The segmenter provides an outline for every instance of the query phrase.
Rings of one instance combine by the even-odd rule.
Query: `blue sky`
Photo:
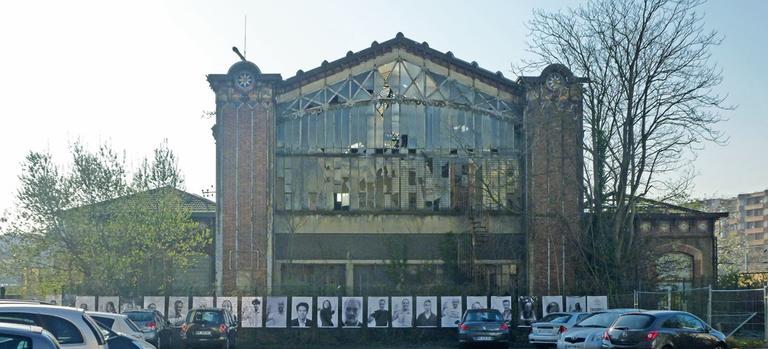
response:
[[[24,157],[31,151],[50,151],[62,165],[69,160],[68,142],[79,137],[93,148],[105,140],[124,153],[130,168],[166,139],[179,157],[188,192],[199,193],[215,183],[215,145],[210,129],[214,120],[201,118],[203,111],[214,110],[214,97],[205,75],[225,73],[238,58],[230,48],[237,45],[265,73],[279,73],[286,78],[319,66],[323,60],[332,61],[370,46],[373,41],[385,42],[400,32],[418,42],[425,41],[440,52],[452,51],[457,58],[477,62],[481,67],[515,80],[509,65],[532,56],[524,50],[527,31],[524,25],[534,8],[555,11],[566,6],[577,6],[579,1],[530,0],[484,1],[408,1],[368,2],[335,0],[321,1],[267,1],[137,0],[129,1],[8,1],[0,4],[0,77],[0,110],[2,114],[4,135],[0,139],[0,184],[0,210],[11,207]],[[698,175],[694,197],[729,196],[768,189],[768,163],[763,155],[768,128],[762,103],[768,93],[767,74],[760,69],[768,53],[767,22],[768,0],[712,0],[703,7],[707,29],[715,29],[725,36],[725,43],[712,51],[714,60],[723,70],[724,81],[716,92],[729,95],[727,102],[739,108],[721,113],[728,121],[715,126],[731,137],[726,147],[707,143],[694,162]]]

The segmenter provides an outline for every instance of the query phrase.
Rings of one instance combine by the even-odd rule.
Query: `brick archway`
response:
[[[687,254],[693,257],[693,268],[692,272],[694,281],[700,279],[702,275],[702,269],[703,255],[702,251],[692,246],[684,244],[677,242],[661,245],[655,248],[655,251],[662,255],[672,253],[678,252]]]

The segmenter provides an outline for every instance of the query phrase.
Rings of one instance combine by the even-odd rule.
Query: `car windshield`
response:
[[[151,313],[145,312],[128,312],[130,313],[125,313],[130,319],[136,322],[151,322],[153,317]]]
[[[611,326],[616,319],[621,313],[615,312],[605,312],[603,313],[597,313],[591,314],[583,319],[573,327],[590,327],[607,328]]]
[[[648,328],[652,324],[655,319],[656,318],[652,316],[647,314],[628,314],[619,317],[613,325],[614,328],[622,327],[628,329],[641,329]]]
[[[538,322],[563,323],[566,323],[573,316],[570,314],[548,314],[540,319]]]
[[[197,323],[212,322],[217,323],[221,322],[221,317],[218,311],[195,311],[190,318],[190,323]]]

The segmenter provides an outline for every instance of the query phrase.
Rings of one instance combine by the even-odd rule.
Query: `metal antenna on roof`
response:
[[[247,55],[247,42],[246,38],[247,34],[247,15],[245,15],[244,18],[244,45],[243,56],[243,60],[247,60],[245,58]]]

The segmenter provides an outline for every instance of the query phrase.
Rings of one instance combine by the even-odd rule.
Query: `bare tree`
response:
[[[695,11],[703,0],[591,0],[584,6],[557,13],[534,12],[534,19],[529,22],[530,35],[529,50],[539,56],[536,60],[522,63],[517,69],[537,69],[553,63],[564,64],[574,71],[575,75],[588,78],[590,82],[584,89],[584,113],[585,199],[590,215],[581,246],[583,261],[592,287],[613,292],[627,290],[636,285],[627,275],[637,275],[633,262],[643,255],[634,228],[638,199],[653,195],[663,200],[685,194],[690,188],[692,173],[687,156],[694,153],[703,141],[724,143],[723,135],[713,127],[722,120],[717,110],[730,108],[723,105],[725,98],[711,92],[722,80],[720,70],[711,62],[709,49],[722,41],[716,31],[705,32],[702,14]]]

